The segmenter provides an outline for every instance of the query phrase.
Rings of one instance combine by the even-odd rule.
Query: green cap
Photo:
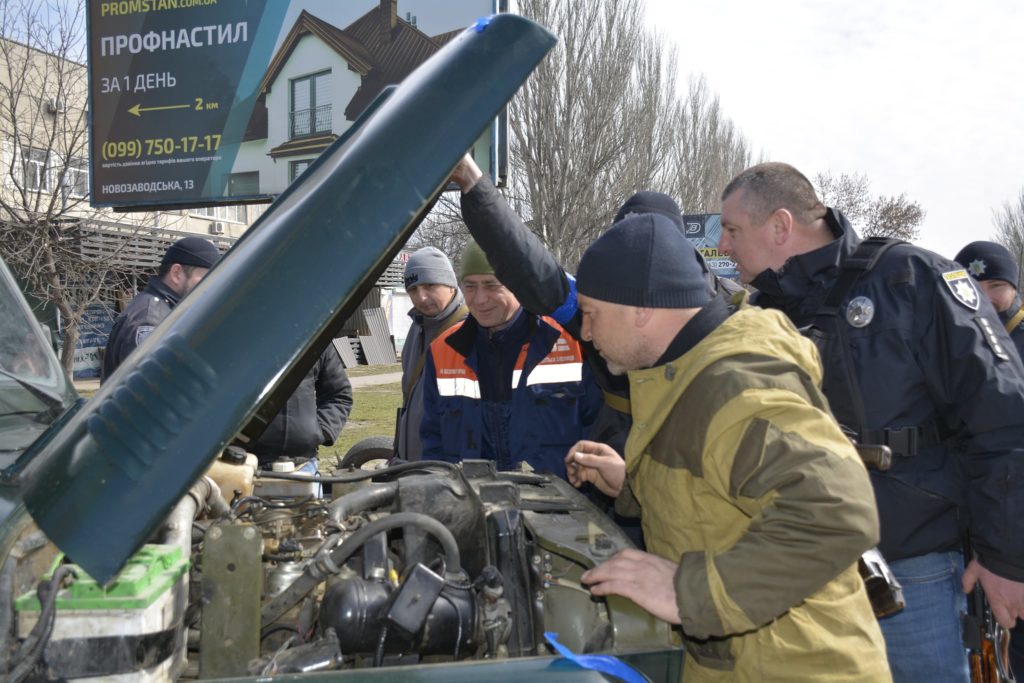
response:
[[[484,252],[474,240],[470,240],[466,245],[463,251],[460,264],[460,280],[471,275],[494,275],[494,269],[490,264]]]

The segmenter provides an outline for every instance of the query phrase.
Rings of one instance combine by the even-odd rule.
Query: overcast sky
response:
[[[1017,197],[1024,183],[1024,1],[1012,0],[770,0],[648,0],[648,21],[678,46],[681,75],[703,74],[720,98],[724,110],[753,145],[770,159],[791,163],[810,177],[818,172],[861,173],[870,178],[872,195],[904,193],[928,211],[918,242],[951,258],[967,241],[990,238],[994,232],[992,210]]]

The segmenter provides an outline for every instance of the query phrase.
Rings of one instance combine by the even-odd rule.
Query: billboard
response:
[[[739,275],[736,265],[730,258],[719,251],[719,244],[721,233],[721,223],[720,214],[687,214],[683,216],[684,222],[684,233],[702,254],[716,276],[732,279],[738,281]]]
[[[89,2],[90,148],[92,205],[129,208],[182,206],[266,200],[281,192],[345,131],[388,85],[398,82],[478,18],[499,10],[498,0],[99,0]],[[476,142],[472,151],[478,163],[495,177],[503,163],[495,125]]]

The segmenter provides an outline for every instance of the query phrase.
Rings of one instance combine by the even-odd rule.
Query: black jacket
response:
[[[759,306],[782,309],[800,328],[812,325],[824,333],[819,344],[825,372],[824,391],[839,422],[856,433],[863,444],[887,440],[899,454],[889,472],[871,471],[881,522],[881,550],[889,560],[960,548],[962,531],[969,527],[976,551],[985,567],[1007,578],[1024,581],[1024,367],[994,310],[960,266],[924,249],[903,243],[888,250],[875,267],[852,286],[835,316],[825,318],[818,313],[839,272],[838,265],[850,257],[860,240],[841,213],[830,209],[826,219],[837,239],[824,247],[789,259],[780,271],[765,270],[751,283],[760,291],[752,300]],[[875,310],[869,322],[861,327],[851,324],[848,304],[858,297],[869,299]]]
[[[171,312],[179,301],[179,296],[158,277],[153,277],[148,282],[142,292],[138,293],[116,320],[109,335],[103,358],[101,373],[101,383],[107,379],[128,356]]]
[[[332,445],[340,433],[351,411],[353,403],[352,388],[337,351],[329,344],[312,369],[302,381],[279,412],[256,441],[249,445],[248,450],[259,457],[261,465],[267,465],[279,457],[308,458],[315,456],[319,445]]]

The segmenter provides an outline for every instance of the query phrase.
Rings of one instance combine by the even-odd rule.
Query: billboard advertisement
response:
[[[729,257],[721,253],[719,249],[719,242],[721,234],[721,223],[720,214],[687,214],[683,216],[685,235],[697,248],[702,254],[712,270],[719,277],[727,278],[739,281],[739,275],[736,265]]]
[[[265,200],[280,193],[370,105],[387,86],[398,82],[479,18],[499,10],[498,0],[115,0],[89,2],[89,33],[91,197],[93,205],[129,208],[183,206]],[[495,175],[501,163],[497,128],[492,125],[471,150],[480,165]]]

